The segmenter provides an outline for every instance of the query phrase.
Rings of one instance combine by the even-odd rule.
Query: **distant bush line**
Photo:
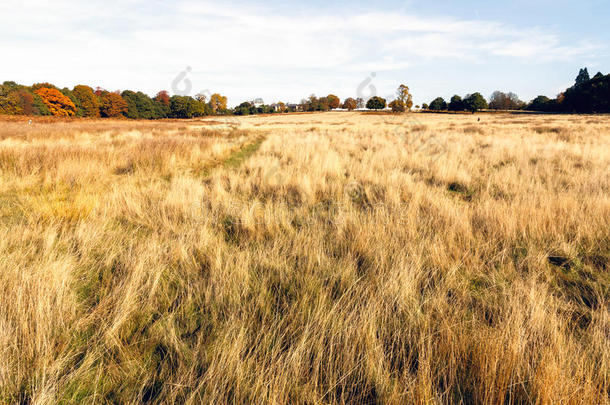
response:
[[[333,94],[319,98],[313,95],[297,104],[278,103],[264,104],[260,99],[241,103],[235,108],[227,108],[227,98],[217,93],[209,96],[200,93],[194,97],[177,95],[170,96],[167,91],[160,91],[152,98],[145,93],[128,90],[111,92],[98,87],[94,89],[85,85],[77,85],[71,90],[67,88],[60,89],[49,83],[39,83],[28,87],[11,81],[5,81],[0,87],[0,114],[11,115],[143,119],[190,118],[218,115],[244,115],[323,111],[341,108],[351,111],[357,109],[382,110],[389,109],[393,112],[400,113],[410,110],[413,106],[412,97],[407,86],[401,85],[397,91],[396,99],[389,103],[381,97],[373,97],[367,100],[360,98],[347,98],[343,102]],[[489,109],[496,110],[523,110],[541,112],[610,113],[610,75],[597,74],[591,79],[585,67],[580,72],[574,85],[553,99],[540,95],[529,103],[522,102],[516,94],[497,91],[491,95],[489,102],[478,92],[461,97],[455,94],[448,103],[440,96],[428,104],[424,104],[420,107],[426,111],[472,112]]]
[[[541,95],[528,103],[522,102],[516,94],[497,91],[492,94],[489,102],[479,93],[469,94],[462,99],[459,95],[454,95],[448,103],[441,97],[436,98],[429,104],[423,104],[422,109],[432,111],[448,111],[459,112],[468,111],[473,112],[486,109],[499,110],[524,110],[538,112],[569,113],[610,113],[610,75],[604,75],[600,72],[590,79],[587,67],[580,70],[574,85],[561,93],[554,99]]]

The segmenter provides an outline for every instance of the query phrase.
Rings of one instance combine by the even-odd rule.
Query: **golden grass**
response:
[[[0,401],[8,403],[359,403],[576,403],[601,404],[610,402],[610,131],[609,117],[411,114],[402,116],[349,113],[330,113],[241,118],[238,124],[217,119],[181,122],[69,121],[1,122],[0,132]]]

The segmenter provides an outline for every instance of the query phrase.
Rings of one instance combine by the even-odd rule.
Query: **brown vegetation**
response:
[[[237,123],[88,121],[0,122],[0,401],[10,403],[102,402],[205,403],[576,403],[601,404],[610,401],[610,318],[609,314],[610,216],[610,123],[606,117],[555,117],[474,116],[331,113],[243,118]]]

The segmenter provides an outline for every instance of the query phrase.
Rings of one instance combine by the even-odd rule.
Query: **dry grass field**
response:
[[[0,403],[116,403],[391,404],[466,403],[605,404],[610,402],[610,116],[561,116],[322,113],[167,122],[91,121],[0,121]]]

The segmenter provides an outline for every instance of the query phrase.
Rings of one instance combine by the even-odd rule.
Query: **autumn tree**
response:
[[[407,110],[409,110],[413,107],[412,95],[410,94],[409,87],[403,84],[402,84],[398,87],[397,92],[397,99],[402,102]]]
[[[401,113],[406,111],[406,106],[402,100],[398,99],[391,101],[389,105],[389,106],[392,110],[392,111],[397,113]]]
[[[155,101],[169,107],[170,103],[170,97],[167,91],[163,90],[164,91],[159,91],[155,97],[154,96],[154,101]]]
[[[341,104],[340,101],[339,97],[338,97],[335,95],[331,94],[327,96],[328,104],[330,109],[334,109],[339,108]]]
[[[214,114],[217,114],[221,112],[227,108],[227,98],[217,93],[211,95],[209,104]]]
[[[79,101],[79,115],[85,117],[90,117],[95,118],[100,117],[100,106],[98,97],[94,93],[92,88],[88,86],[84,85],[78,85],[74,87],[72,92]]]
[[[47,107],[42,103],[41,98],[26,87],[10,81],[5,81],[0,87],[0,114],[19,115],[49,115],[50,113]]]
[[[504,93],[499,91],[495,91],[490,98],[489,108],[497,110],[516,110],[522,108],[524,104],[515,93],[510,92],[508,93]]]
[[[43,102],[48,108],[52,115],[65,117],[74,116],[76,113],[76,107],[72,101],[58,90],[54,88],[41,87],[34,91],[36,94],[40,96]]]
[[[355,99],[350,97],[350,98],[345,99],[344,103],[343,104],[343,108],[349,110],[347,111],[352,111],[358,107],[357,99],[356,101]]]
[[[153,98],[155,111],[158,118],[166,118],[171,114],[170,107],[170,97],[167,91],[164,90],[157,93],[157,95]]]
[[[101,101],[100,111],[102,117],[108,117],[115,118],[120,117],[127,113],[128,109],[127,103],[121,96],[121,95],[115,92],[111,92],[103,91],[100,97]]]

